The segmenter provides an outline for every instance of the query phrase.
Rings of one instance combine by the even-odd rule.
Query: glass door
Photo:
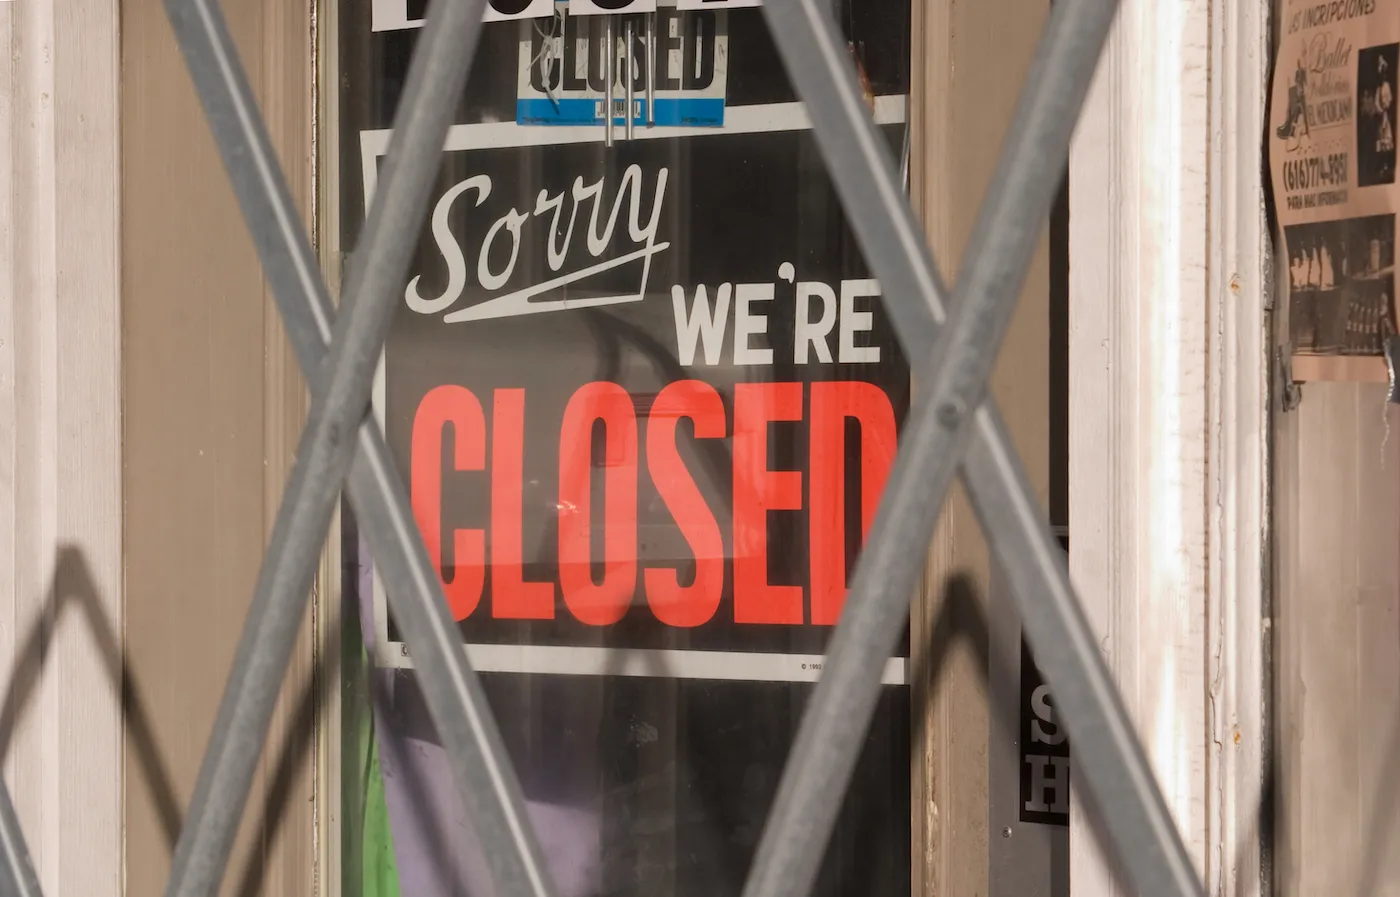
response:
[[[910,374],[760,11],[750,2],[493,1],[382,364],[374,401],[472,662],[483,676],[561,896],[738,895],[894,452],[909,400]],[[364,814],[346,806],[351,858],[347,894],[489,895],[483,863],[401,640],[347,506],[345,510],[346,584],[372,671],[347,706],[346,772]],[[906,897],[912,885],[908,639],[886,668],[885,691],[814,893]],[[413,0],[342,0],[339,11],[339,126],[343,246],[355,244],[427,4]],[[839,0],[835,7],[874,116],[896,154],[906,146],[910,8],[907,0]]]

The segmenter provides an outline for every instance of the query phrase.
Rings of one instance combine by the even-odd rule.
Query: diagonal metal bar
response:
[[[387,159],[383,192],[370,210],[364,237],[351,262],[344,313],[337,319],[329,358],[315,379],[308,420],[262,565],[249,613],[177,848],[166,892],[169,897],[199,897],[215,893],[221,881],[300,623],[335,502],[353,456],[352,432],[364,421],[375,366],[395,307],[392,298],[406,271],[451,116],[461,92],[479,31],[484,0],[434,5],[412,62]],[[199,37],[227,29],[216,3],[196,0],[167,0],[167,12],[196,83],[227,77],[241,65],[231,42],[213,43]],[[211,122],[219,110],[207,109]]]
[[[8,790],[4,783],[0,781],[0,897],[41,897],[42,892],[23,835],[22,828]]]
[[[1046,220],[1075,124],[1115,11],[1113,0],[1065,0],[1054,5],[987,199],[980,211],[958,295],[960,313],[942,340],[935,338],[944,314],[944,287],[856,88],[827,11],[815,0],[767,0],[763,8],[786,66],[811,115],[818,140],[858,239],[878,278],[909,357],[935,359],[923,372],[930,389],[911,420],[857,570],[842,618],[832,638],[823,674],[803,721],[744,894],[803,896],[812,886],[840,805],[830,800],[833,783],[844,793],[879,693],[879,670],[898,638],[954,467],[972,442],[963,470],[984,528],[1008,573],[1024,618],[1081,759],[1088,790],[1104,815],[1119,856],[1141,894],[1155,895],[1204,893],[1083,614],[996,410],[985,398],[987,381],[1040,229]]]
[[[479,835],[500,894],[546,897],[552,892],[540,848],[527,818],[519,786],[479,681],[468,663],[436,575],[427,556],[400,479],[379,426],[371,419],[363,421],[356,436],[357,452],[349,470],[348,492],[379,567],[395,612],[421,672],[421,683],[468,808],[479,823]],[[309,379],[324,366],[336,315],[251,90],[215,0],[195,0],[210,7],[180,38],[188,46],[202,47],[206,57],[230,60],[224,66],[191,71],[298,359]]]

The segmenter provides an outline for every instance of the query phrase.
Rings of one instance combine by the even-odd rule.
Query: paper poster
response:
[[[1386,380],[1385,341],[1396,334],[1395,276],[1396,154],[1396,91],[1400,44],[1400,3],[1395,0],[1342,0],[1320,3],[1309,0],[1286,0],[1280,23],[1283,33],[1275,68],[1269,139],[1275,203],[1284,239],[1282,254],[1287,263],[1288,327],[1295,380]]]

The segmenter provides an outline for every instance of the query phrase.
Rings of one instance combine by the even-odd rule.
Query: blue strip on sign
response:
[[[523,125],[597,126],[604,124],[601,112],[602,100],[589,98],[564,98],[552,103],[547,97],[517,100],[517,123]],[[656,99],[655,125],[660,126],[723,127],[725,100],[718,97],[692,97],[688,98]],[[645,98],[638,98],[633,102],[636,113],[634,125],[646,126]],[[625,118],[620,114],[613,119],[617,125],[625,124]]]

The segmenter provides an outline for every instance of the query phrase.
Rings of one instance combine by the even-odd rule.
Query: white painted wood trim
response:
[[[1263,135],[1267,112],[1271,4],[1265,0],[1217,0],[1212,13],[1211,39],[1208,342],[1208,579],[1207,646],[1208,706],[1207,889],[1219,897],[1265,897],[1268,891],[1260,840],[1272,829],[1272,819],[1261,827],[1261,804],[1272,732],[1266,722],[1270,687],[1264,647],[1272,635],[1267,623],[1270,551],[1270,345],[1271,246],[1265,207]]]
[[[0,698],[14,713],[14,730],[0,733],[6,775],[45,894],[105,897],[123,892],[121,663],[123,607],[121,464],[121,362],[119,150],[119,10],[111,0],[39,0],[0,4],[0,41],[7,63],[0,67],[0,299]]]
[[[1125,0],[1071,153],[1070,474],[1071,570],[1183,834],[1212,895],[1259,894],[1257,807],[1264,739],[1261,660],[1267,428],[1266,255],[1260,149],[1264,110],[1268,6],[1259,0]],[[1071,884],[1074,895],[1127,894],[1093,833],[1093,821],[1076,795],[1071,826]]]

